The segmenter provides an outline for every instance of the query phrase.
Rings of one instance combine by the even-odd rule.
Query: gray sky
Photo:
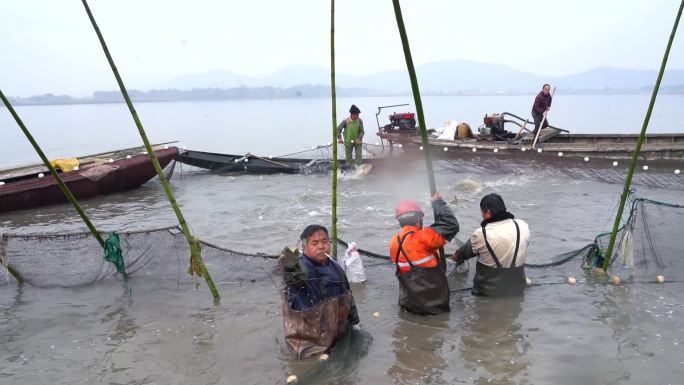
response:
[[[602,66],[636,69],[658,69],[681,0],[575,0],[571,1],[495,0],[460,1],[452,0],[402,0],[402,7],[415,64],[462,59],[505,64],[519,70],[545,75],[566,75]],[[221,69],[257,76],[266,75],[288,65],[307,64],[329,68],[330,1],[326,0],[90,0],[90,5],[128,88],[142,88],[186,74]],[[118,89],[80,0],[3,0],[0,6],[0,88],[9,96],[25,96],[49,92],[85,96],[96,90]],[[338,73],[362,75],[405,66],[391,0],[338,0],[336,6],[336,63]],[[684,69],[684,31],[682,26],[675,41],[667,68]]]

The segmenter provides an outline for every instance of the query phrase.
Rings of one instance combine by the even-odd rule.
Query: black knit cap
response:
[[[352,105],[349,111],[351,115],[352,114],[360,114],[361,112],[359,108],[355,105]]]

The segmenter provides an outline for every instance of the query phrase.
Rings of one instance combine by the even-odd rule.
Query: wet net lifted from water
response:
[[[611,276],[619,276],[622,282],[655,282],[660,274],[669,282],[684,280],[680,275],[684,270],[684,243],[680,238],[680,229],[684,227],[684,206],[631,196],[629,210],[625,216],[607,275],[600,274],[596,268],[602,263],[610,234],[602,234],[573,250],[552,257],[531,255],[525,271],[534,284],[550,284],[565,283],[568,277],[575,277],[578,282],[610,282]],[[116,267],[103,259],[102,250],[93,236],[87,232],[57,234],[21,234],[5,233],[0,235],[0,256],[3,265],[16,271],[26,283],[36,287],[75,287],[92,284],[116,276]],[[118,233],[127,273],[132,279],[166,280],[182,285],[197,283],[187,272],[190,250],[181,230],[176,226],[148,230]],[[278,280],[275,269],[278,250],[243,252],[201,241],[203,259],[218,285],[268,279]],[[367,268],[389,268],[389,258],[386,254],[359,249]],[[456,267],[451,263],[447,269],[452,291],[467,290],[471,282],[464,273],[456,271]],[[5,267],[6,278],[1,281],[3,285],[14,284],[15,280]]]

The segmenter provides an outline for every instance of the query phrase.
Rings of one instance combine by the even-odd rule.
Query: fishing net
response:
[[[668,281],[684,280],[684,243],[680,238],[684,222],[684,206],[638,197],[631,194],[627,211],[616,240],[615,251],[611,257],[608,275],[600,275],[595,268],[603,263],[610,233],[599,234],[594,241],[571,251],[547,258],[528,257],[528,261],[541,261],[527,264],[527,275],[536,283],[564,283],[566,278],[572,276],[580,280],[600,282],[608,280],[613,274],[632,282],[655,282],[658,275],[664,275]],[[103,258],[102,248],[88,231],[62,234],[0,234],[0,262],[16,272],[30,285],[40,287],[72,287],[91,284],[117,275],[117,267]],[[176,226],[141,231],[117,232],[127,275],[174,281],[181,285],[196,283],[187,272],[190,250],[182,231]],[[268,279],[273,280],[278,253],[241,252],[199,240],[203,259],[216,284],[237,283]],[[358,248],[367,268],[389,266],[389,256]],[[457,272],[455,265],[449,264],[447,274],[454,279],[449,283],[454,290],[467,289],[471,282],[467,277],[472,277],[473,267],[469,275]],[[6,285],[14,280],[8,272],[2,282]],[[344,240],[338,240],[343,247],[348,246]]]

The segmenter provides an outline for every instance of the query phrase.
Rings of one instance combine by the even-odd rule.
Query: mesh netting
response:
[[[635,197],[630,197],[630,209],[617,237],[615,251],[611,259],[610,274],[637,281],[654,281],[658,274],[667,275],[668,281],[684,279],[684,244],[679,237],[684,224],[684,206]],[[8,266],[22,276],[26,283],[39,287],[71,287],[85,285],[114,276],[116,272],[114,265],[104,261],[101,245],[87,232],[63,234],[0,234],[0,259],[3,265]],[[176,226],[149,230],[118,233],[127,275],[173,280],[181,284],[195,282],[187,272],[190,253],[188,244],[181,230]],[[276,254],[242,252],[201,241],[202,256],[209,271],[216,283],[253,281],[273,278]],[[589,271],[602,263],[610,233],[599,234],[594,242],[572,251],[549,258],[544,263],[528,264],[528,276],[541,282],[556,282],[561,278]],[[389,265],[389,256],[359,248],[367,267]],[[455,275],[455,266],[450,265],[449,275]],[[12,280],[7,273],[6,284]],[[347,246],[346,241],[340,240],[342,246]]]

